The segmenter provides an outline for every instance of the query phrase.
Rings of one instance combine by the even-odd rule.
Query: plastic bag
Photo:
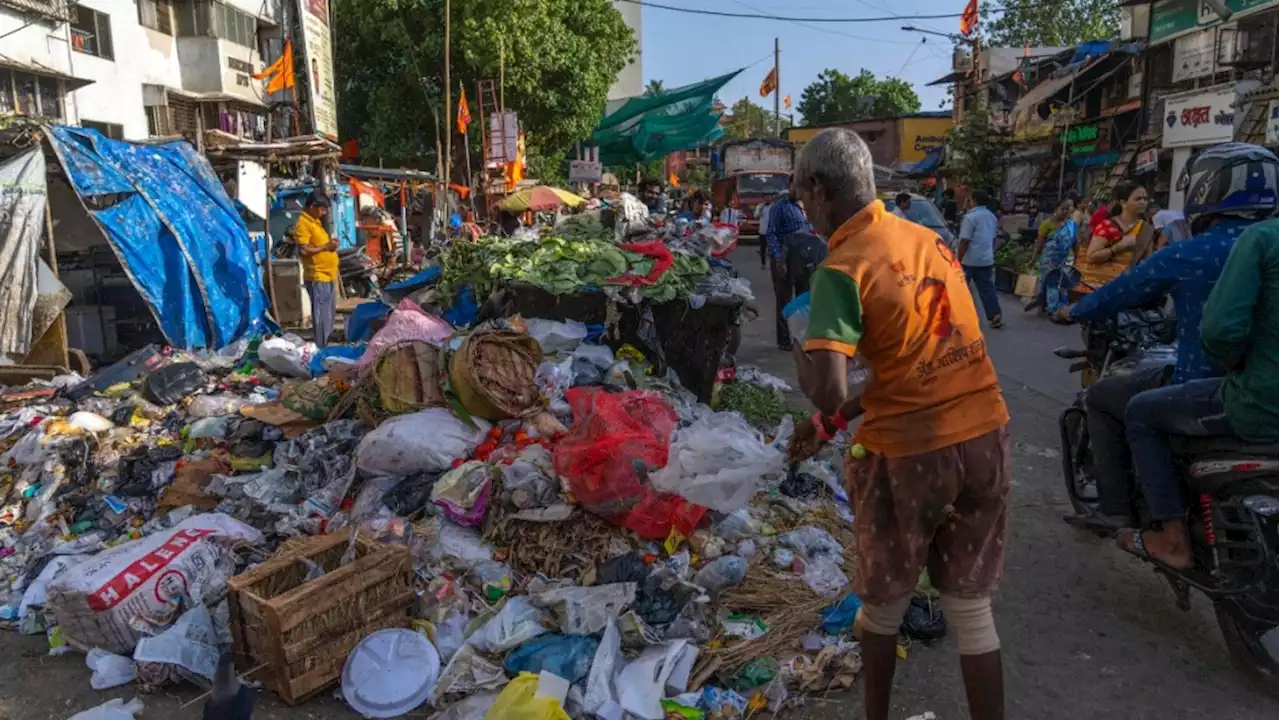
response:
[[[240,409],[251,403],[246,398],[228,394],[219,395],[202,395],[194,398],[186,409],[188,416],[198,418],[210,418],[237,414]]]
[[[126,703],[122,698],[115,698],[95,707],[78,713],[71,717],[70,720],[134,720],[135,716],[144,710],[143,700],[136,697]]]
[[[615,619],[610,618],[603,633],[589,672],[582,704],[585,711],[590,714],[594,714],[608,702],[617,702],[617,697],[614,682],[615,677],[624,662],[621,650],[621,636]]]
[[[707,564],[696,573],[693,579],[694,584],[706,589],[714,595],[726,588],[738,585],[744,580],[748,569],[748,563],[746,559],[733,555],[727,555],[719,558]]]
[[[635,600],[636,583],[627,582],[587,587],[570,586],[553,588],[533,595],[533,602],[537,607],[552,610],[562,632],[572,635],[593,635],[600,632]]]
[[[605,372],[616,363],[616,359],[611,348],[602,345],[582,344],[570,356],[570,368],[573,386],[593,386],[600,385],[603,381]]]
[[[803,554],[807,560],[812,560],[820,556],[832,556],[839,558],[843,558],[843,547],[830,533],[823,529],[815,526],[802,526],[779,536],[779,540],[785,545]]]
[[[316,347],[314,343],[292,342],[288,339],[278,337],[265,340],[258,347],[258,359],[274,372],[290,377],[308,379],[312,377],[309,368],[310,357],[314,352]]]
[[[539,682],[538,674],[522,673],[507,685],[484,716],[485,720],[570,720],[570,717],[554,698],[536,696]]]
[[[431,492],[431,502],[442,508],[447,518],[460,525],[468,527],[478,526],[483,520],[492,490],[492,477],[494,473],[492,466],[482,462],[470,461],[450,470],[441,477],[434,485]]]
[[[481,419],[474,419],[475,427],[469,426],[445,408],[431,408],[420,412],[397,416],[385,421],[362,438],[357,448],[357,467],[366,475],[411,475],[424,472],[443,472],[450,469],[454,459],[469,457],[489,429],[489,424]]]
[[[616,681],[620,705],[628,712],[643,720],[661,720],[666,716],[660,702],[668,693],[677,694],[684,691],[689,681],[689,676],[698,653],[697,648],[689,645],[686,640],[675,640],[662,645],[646,648],[637,659],[627,663],[618,674]]]
[[[576,321],[560,321],[538,318],[531,318],[524,321],[527,333],[537,341],[544,355],[552,355],[563,352],[571,352],[579,346],[588,334],[587,325]]]
[[[442,662],[447,664],[452,657],[468,640],[466,633],[470,620],[469,616],[462,612],[454,612],[436,625],[436,631],[435,646],[440,656]]]
[[[816,594],[824,596],[833,596],[839,593],[848,583],[848,579],[842,570],[839,563],[828,556],[820,556],[807,564],[802,575],[806,583]]]
[[[523,643],[508,654],[504,662],[504,669],[508,674],[549,672],[566,679],[572,684],[586,678],[600,641],[588,636],[572,636],[549,633],[541,635]]]
[[[91,687],[96,690],[103,690],[119,686],[133,681],[136,676],[136,666],[132,659],[97,648],[93,648],[87,653],[86,664],[93,672],[90,682]]]
[[[734,412],[721,412],[708,415],[677,431],[671,442],[666,466],[652,475],[653,487],[663,491],[677,494],[694,503],[727,513],[744,507],[768,476],[783,472],[787,465],[786,448],[794,429],[790,417],[785,417],[772,444],[766,443],[762,434],[751,426],[741,414]]]
[[[542,612],[530,601],[528,596],[509,597],[499,612],[468,638],[468,644],[483,652],[490,653],[503,653],[549,631],[540,624]]]
[[[570,432],[557,443],[553,456],[555,471],[567,480],[574,495],[590,511],[614,523],[630,528],[646,539],[665,540],[673,527],[686,535],[691,535],[706,509],[688,503],[678,496],[657,493],[647,483],[648,469],[666,464],[668,438],[678,418],[671,406],[657,393],[641,391],[609,393],[596,388],[574,387],[565,392],[576,420]]]

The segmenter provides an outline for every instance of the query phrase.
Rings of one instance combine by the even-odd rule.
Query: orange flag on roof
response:
[[[294,68],[293,51],[291,41],[286,41],[280,57],[270,65],[264,68],[262,72],[252,75],[253,79],[266,80],[265,93],[270,94],[285,89],[294,87],[296,82]]]
[[[978,0],[969,0],[965,7],[961,16],[960,27],[961,33],[967,36],[977,29],[979,22],[979,15]]]

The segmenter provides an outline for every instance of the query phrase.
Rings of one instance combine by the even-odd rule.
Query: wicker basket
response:
[[[266,562],[230,579],[231,627],[237,661],[242,670],[262,666],[260,677],[288,704],[295,705],[338,681],[348,653],[360,640],[379,629],[409,626],[408,608],[415,598],[411,557],[407,548],[357,538],[356,559],[344,566],[338,566],[349,545],[348,536],[337,534],[305,538],[287,545]],[[303,581],[309,569],[297,559],[302,556],[325,569],[325,575],[311,581]]]

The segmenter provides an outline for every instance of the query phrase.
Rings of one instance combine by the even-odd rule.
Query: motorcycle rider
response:
[[[1129,471],[1131,465],[1130,446],[1126,443],[1125,412],[1130,400],[1143,392],[1171,384],[1221,376],[1222,369],[1201,351],[1200,326],[1204,304],[1237,238],[1250,224],[1275,211],[1277,157],[1262,147],[1244,143],[1226,143],[1202,152],[1189,161],[1178,184],[1191,188],[1183,207],[1194,236],[1184,241],[1173,243],[1094,291],[1071,308],[1069,316],[1072,321],[1091,321],[1110,317],[1121,311],[1143,306],[1168,294],[1174,302],[1177,325],[1177,359],[1174,369],[1160,368],[1109,378],[1090,387],[1086,394],[1087,422],[1097,475],[1099,503],[1097,513],[1065,516],[1067,523],[1088,528],[1115,531],[1133,525]],[[1259,182],[1258,197],[1269,195],[1271,200],[1246,204],[1236,198],[1253,191]],[[1264,168],[1257,179],[1244,177],[1244,168]]]
[[[1229,436],[1260,445],[1277,443],[1277,327],[1280,323],[1277,300],[1280,259],[1280,230],[1274,217],[1249,227],[1235,244],[1204,308],[1201,341],[1204,352],[1228,370],[1225,378],[1204,379],[1141,393],[1128,404],[1126,419],[1135,468],[1144,492],[1144,501],[1158,530],[1125,529],[1116,535],[1121,549],[1143,558],[1152,558],[1178,570],[1193,565],[1186,523],[1186,499],[1177,474],[1169,438],[1171,434],[1196,437]],[[1268,188],[1243,187],[1220,202],[1225,208],[1270,203],[1273,213],[1277,199],[1273,165]],[[1262,163],[1251,163],[1243,177],[1257,177],[1253,169]]]

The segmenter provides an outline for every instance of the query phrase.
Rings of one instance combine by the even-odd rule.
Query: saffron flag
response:
[[[460,90],[456,120],[459,134],[466,134],[468,125],[471,121],[471,117],[465,94],[465,88],[461,88]]]
[[[978,0],[968,0],[961,17],[960,24],[960,29],[962,34],[967,36],[977,29],[979,18]]]
[[[678,177],[676,173],[670,171],[668,178],[668,184],[672,187],[680,187],[680,182]]]
[[[783,106],[785,110],[790,110],[791,106],[791,96],[788,94],[783,97]]]
[[[777,89],[777,81],[776,68],[773,68],[763,80],[760,87],[760,93],[761,97],[766,97],[772,93]]]
[[[270,65],[264,68],[262,72],[252,75],[253,79],[266,80],[265,92],[269,94],[294,87],[296,82],[294,70],[293,49],[290,41],[286,41],[280,57]]]

